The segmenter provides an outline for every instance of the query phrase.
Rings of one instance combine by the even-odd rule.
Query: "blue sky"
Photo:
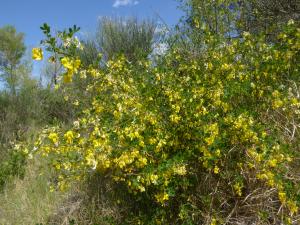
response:
[[[0,27],[7,24],[14,25],[18,31],[25,33],[25,41],[28,46],[33,46],[39,43],[43,36],[39,28],[42,23],[46,22],[55,29],[60,29],[68,27],[75,24],[81,27],[83,32],[91,32],[95,29],[99,16],[127,16],[134,15],[140,18],[151,17],[155,17],[157,13],[167,24],[171,26],[177,23],[182,13],[178,8],[177,10],[178,2],[175,0],[84,0],[53,0],[49,1],[43,0],[0,0]]]
[[[98,18],[102,16],[136,16],[139,18],[157,17],[157,14],[167,24],[171,26],[175,25],[183,14],[181,10],[178,9],[179,4],[177,0],[84,0],[53,0],[49,1],[43,0],[0,0],[0,27],[8,24],[16,26],[17,31],[25,33],[25,43],[28,50],[38,45],[43,37],[43,35],[39,27],[45,22],[49,24],[52,29],[59,30],[72,26],[75,24],[81,28],[81,32],[86,33],[93,33],[96,27]],[[33,74],[38,77],[43,63],[39,62],[34,62]]]

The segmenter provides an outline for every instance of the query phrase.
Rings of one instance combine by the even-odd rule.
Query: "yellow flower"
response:
[[[139,167],[143,167],[147,165],[147,158],[142,157],[140,158],[139,159],[137,163],[138,168]]]
[[[154,184],[157,184],[158,177],[159,176],[155,174],[151,174],[149,178],[150,178],[150,182]]]
[[[215,174],[218,174],[219,173],[219,169],[218,166],[215,166],[213,171],[214,171]]]
[[[239,182],[237,183],[235,183],[234,186],[233,185],[235,191],[238,196],[241,196],[242,194],[242,192],[243,184]]]
[[[72,79],[73,73],[68,72],[63,75],[63,79],[64,83],[68,83],[72,82]]]
[[[78,106],[79,105],[79,101],[77,100],[76,99],[73,103],[73,105]]]
[[[50,133],[48,136],[49,139],[55,144],[59,143],[58,142],[58,135],[55,133]]]
[[[296,22],[292,19],[291,18],[288,22],[288,24],[289,26],[294,24]]]
[[[61,64],[67,69],[73,69],[72,60],[71,59],[67,57],[63,57],[61,60]]]
[[[67,70],[67,71],[64,75],[64,82],[67,83],[71,82],[72,80],[73,74],[78,72],[78,70],[81,64],[81,61],[78,59],[72,59],[68,57],[64,57],[61,59],[61,63]]]
[[[74,137],[74,133],[71,131],[67,131],[64,135],[64,137],[67,143],[72,144]]]
[[[171,114],[173,115],[170,115],[170,120],[174,123],[178,123],[180,121],[181,117],[175,114]]]
[[[243,37],[246,38],[250,37],[252,35],[248,32],[243,32]]]
[[[49,190],[51,193],[55,191],[55,188],[52,186],[50,186]]]
[[[278,161],[275,159],[270,160],[268,161],[268,165],[271,167],[276,167]]]
[[[214,218],[212,218],[210,225],[217,225],[217,220]]]
[[[80,67],[81,63],[82,62],[78,59],[72,59],[68,57],[65,57],[61,59],[61,62],[63,66],[67,69],[72,70],[76,70]]]
[[[43,59],[43,53],[41,48],[33,48],[32,51],[32,59],[37,60],[38,60],[38,61]]]
[[[137,188],[139,188],[140,192],[145,192],[145,190],[146,190],[144,186],[141,185]]]
[[[169,200],[169,195],[168,194],[164,192],[165,193],[160,193],[155,195],[155,197],[157,201],[158,202],[163,204],[165,202]]]
[[[186,168],[183,164],[183,166],[178,166],[174,167],[174,173],[182,176],[185,175],[186,175],[187,171],[186,172]]]
[[[298,207],[296,203],[296,202],[290,200],[287,202],[288,206],[288,207],[290,211],[291,215],[293,215],[297,213],[298,211]]]
[[[284,103],[282,103],[284,102],[278,99],[276,100],[274,100],[273,104],[273,108],[276,109],[282,107]]]
[[[278,193],[279,200],[280,200],[282,204],[285,204],[286,202],[286,193],[281,191]]]

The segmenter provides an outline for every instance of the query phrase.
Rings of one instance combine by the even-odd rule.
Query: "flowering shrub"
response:
[[[264,37],[255,37],[245,33],[242,39],[233,40],[229,43],[220,42],[212,36],[207,37],[205,54],[198,58],[188,57],[175,48],[170,50],[165,57],[162,64],[153,65],[151,61],[141,61],[136,65],[132,65],[124,57],[108,62],[104,68],[83,67],[76,55],[70,55],[68,46],[62,49],[54,43],[45,42],[48,49],[59,49],[60,60],[66,71],[64,82],[71,82],[73,76],[78,76],[82,79],[92,79],[85,91],[93,96],[79,118],[67,130],[60,127],[49,127],[44,130],[37,141],[38,152],[50,159],[52,166],[59,172],[58,185],[63,190],[73,181],[81,180],[93,173],[98,173],[108,176],[116,182],[125,183],[128,193],[133,195],[137,204],[151,206],[148,210],[148,216],[141,212],[136,215],[140,224],[172,224],[229,223],[234,213],[247,214],[247,206],[252,204],[257,207],[250,212],[261,220],[267,219],[271,216],[277,220],[292,223],[297,216],[300,202],[299,177],[295,176],[299,162],[299,153],[297,140],[300,109],[299,89],[299,68],[300,30],[291,22],[285,32],[279,35],[277,44],[269,44],[264,41]],[[263,201],[272,198],[271,205],[266,205]],[[48,39],[54,38],[49,34]]]

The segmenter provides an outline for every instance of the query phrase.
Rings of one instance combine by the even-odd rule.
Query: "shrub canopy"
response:
[[[298,216],[300,179],[294,175],[299,171],[298,129],[300,108],[300,102],[298,90],[299,78],[300,29],[291,21],[284,32],[279,34],[276,44],[267,44],[263,35],[255,36],[244,32],[243,38],[225,42],[209,34],[205,38],[205,54],[198,57],[189,58],[175,47],[169,50],[162,62],[154,65],[148,60],[142,60],[134,66],[124,56],[109,62],[102,68],[85,67],[81,65],[79,59],[68,54],[68,47],[60,52],[61,61],[65,68],[65,82],[71,81],[73,76],[77,76],[81,79],[91,79],[85,91],[92,97],[79,118],[67,129],[59,127],[49,127],[44,130],[35,144],[38,152],[50,159],[52,166],[59,172],[58,185],[63,190],[73,181],[84,179],[94,173],[102,174],[125,186],[125,192],[135,199],[137,213],[129,220],[145,224],[184,224],[227,223],[234,222],[236,215],[262,222],[270,217],[287,223]]]

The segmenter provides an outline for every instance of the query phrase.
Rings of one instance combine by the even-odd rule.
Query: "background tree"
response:
[[[203,37],[203,33],[199,28],[206,27],[205,32],[209,32],[227,37],[240,37],[244,31],[248,31],[252,33],[259,33],[263,32],[267,34],[270,40],[274,40],[274,36],[280,32],[282,25],[287,23],[291,19],[299,23],[300,17],[300,1],[296,0],[218,0],[214,1],[202,0],[182,0],[183,6],[187,13],[184,21],[187,26],[188,24],[189,32],[189,37],[194,40],[201,42],[201,37]]]
[[[97,41],[96,36],[90,36],[85,39],[81,41],[82,45],[84,46],[82,50],[79,51],[79,56],[81,60],[83,65],[92,65],[96,67],[99,66],[99,60],[97,60],[101,58],[99,56],[100,50]]]
[[[98,30],[96,36],[97,42],[101,52],[104,54],[104,58],[108,60],[118,56],[124,54],[128,60],[133,61],[137,60],[140,57],[144,58],[148,56],[152,51],[152,44],[155,37],[155,33],[156,25],[153,20],[148,20],[138,21],[138,19],[133,17],[129,18],[115,17],[117,18],[106,17],[102,17],[99,22]]]
[[[13,95],[17,94],[16,93],[16,89],[19,80],[18,71],[23,56],[25,52],[26,48],[24,44],[24,33],[18,33],[13,26],[5,26],[0,29],[0,76],[10,90]]]
[[[46,62],[43,66],[41,72],[40,79],[43,85],[45,85],[49,87],[54,87],[55,83],[55,79],[59,76],[58,75],[62,73],[62,68],[60,62],[57,60],[52,61],[54,62]]]
[[[255,33],[264,32],[268,35],[270,39],[274,39],[274,36],[280,32],[282,25],[286,24],[290,19],[300,22],[300,1],[296,0],[267,0],[269,1],[261,0],[253,0],[249,1],[243,0],[239,1],[240,13],[239,21],[238,26],[241,31],[250,31],[251,33]]]

